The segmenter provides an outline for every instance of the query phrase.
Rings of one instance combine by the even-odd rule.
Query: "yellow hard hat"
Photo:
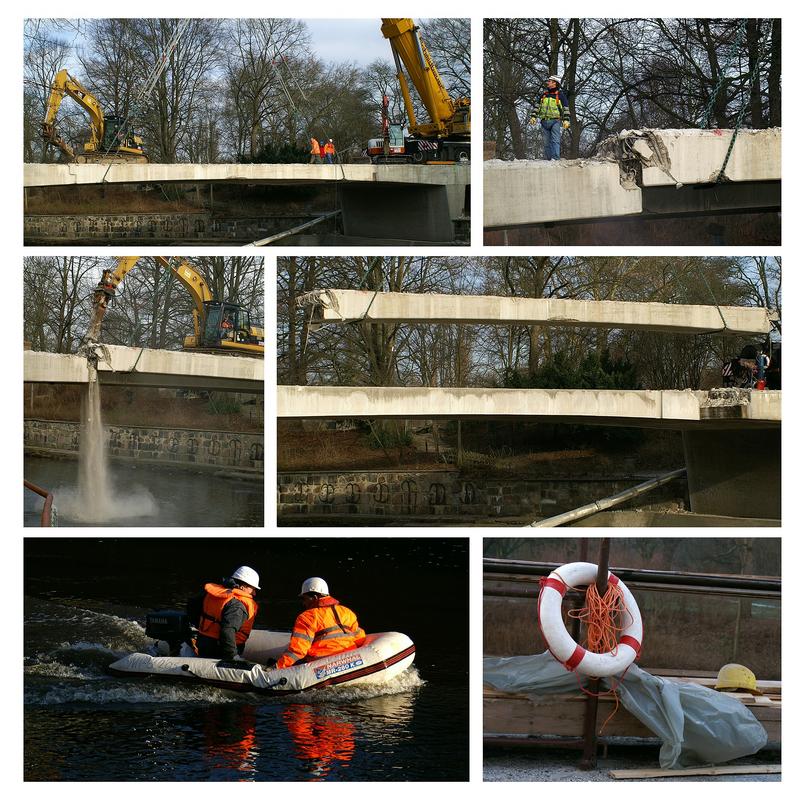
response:
[[[741,664],[731,663],[723,666],[719,671],[716,684],[714,688],[717,690],[745,690],[754,694],[763,694],[757,689],[756,682],[756,675],[749,669]]]

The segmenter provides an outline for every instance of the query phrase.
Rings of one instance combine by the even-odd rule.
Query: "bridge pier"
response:
[[[751,518],[781,519],[781,427],[764,428],[696,430],[692,429],[682,431],[687,470],[691,512],[696,513]]]
[[[455,237],[447,189],[445,185],[421,184],[384,184],[380,185],[345,183],[341,187],[343,231],[346,236],[438,242],[452,242]]]

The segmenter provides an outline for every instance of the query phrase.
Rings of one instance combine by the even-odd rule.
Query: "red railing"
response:
[[[52,493],[24,479],[24,487],[45,498],[45,500],[41,515],[40,527],[52,527],[52,509],[54,497]]]

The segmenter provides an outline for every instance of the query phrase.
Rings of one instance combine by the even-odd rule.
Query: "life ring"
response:
[[[538,603],[539,625],[549,650],[568,670],[594,677],[607,677],[623,673],[637,657],[641,649],[643,638],[643,626],[640,612],[634,597],[622,581],[609,571],[608,582],[619,586],[623,594],[628,617],[622,631],[616,652],[594,653],[586,650],[575,642],[567,631],[562,618],[561,607],[562,599],[568,588],[596,583],[597,565],[585,562],[574,562],[560,567],[541,582]]]

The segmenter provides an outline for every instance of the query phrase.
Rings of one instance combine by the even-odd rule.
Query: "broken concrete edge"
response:
[[[781,180],[780,155],[781,128],[751,129],[740,129],[738,133],[730,129],[644,129],[624,130],[599,142],[595,156],[583,159],[547,161],[535,160],[502,161],[495,159],[484,161],[486,169],[498,169],[500,164],[534,165],[538,168],[585,168],[592,165],[613,163],[618,165],[620,172],[620,185],[630,191],[651,186],[673,185],[676,189],[688,184],[696,185],[713,184],[720,180],[720,172],[729,146],[735,135],[738,147],[734,146],[722,180],[728,182]],[[703,148],[703,153],[697,153],[688,168],[684,159],[678,158],[680,170],[672,166],[682,147],[691,146]],[[757,137],[759,147],[766,150],[766,154],[756,159],[747,148],[756,145],[751,141]],[[740,158],[745,165],[757,163],[758,168],[738,172],[736,163]],[[690,141],[699,139],[705,143],[699,146]],[[742,154],[742,143],[746,150]]]

